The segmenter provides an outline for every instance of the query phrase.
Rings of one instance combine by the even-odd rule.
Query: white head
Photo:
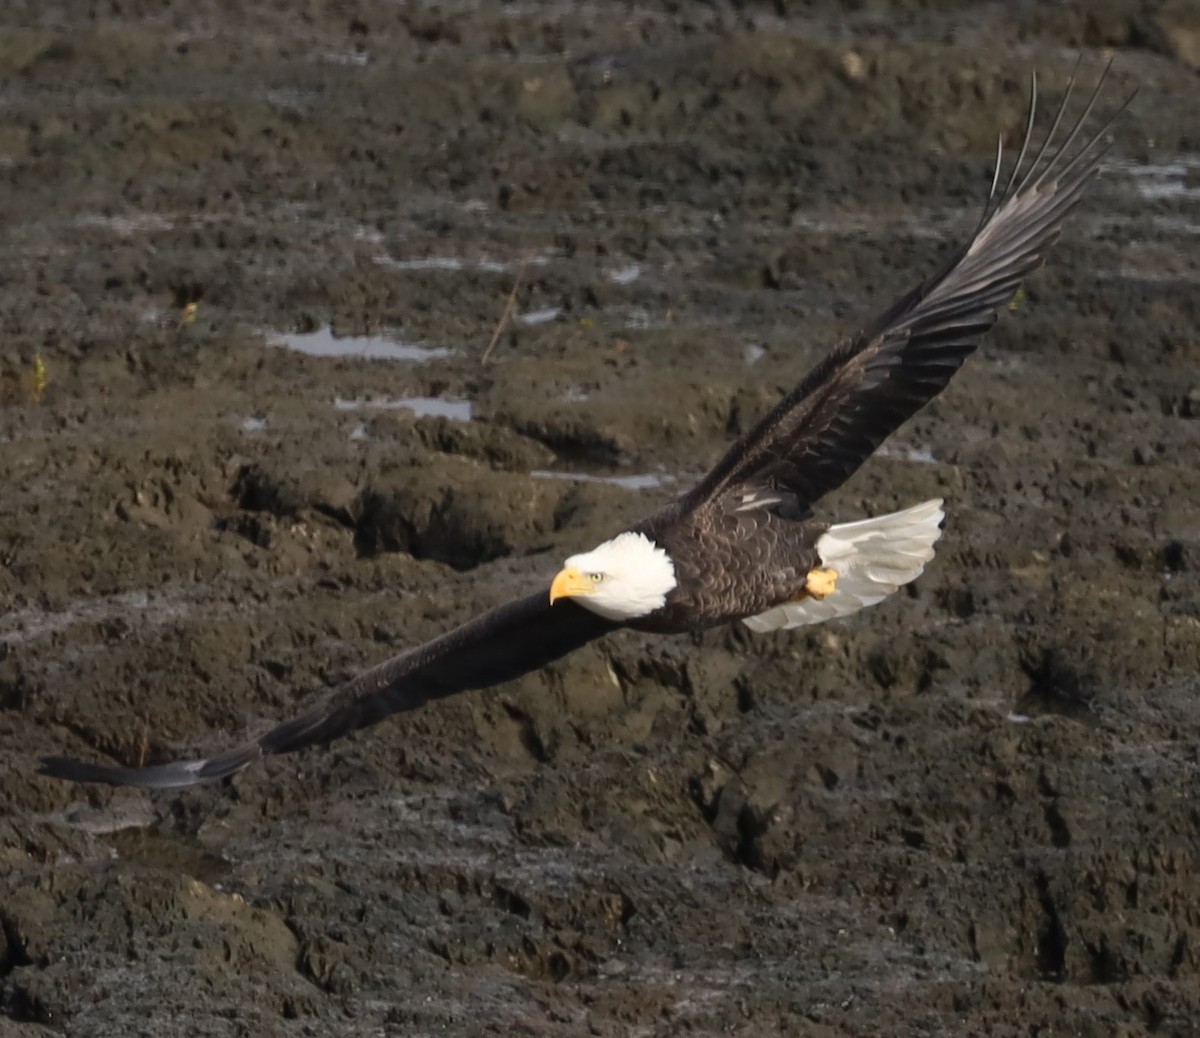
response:
[[[569,557],[549,588],[552,605],[558,598],[573,597],[582,606],[608,619],[622,621],[643,617],[664,604],[667,593],[676,587],[675,567],[665,550],[641,533],[626,532],[606,541],[590,552]]]

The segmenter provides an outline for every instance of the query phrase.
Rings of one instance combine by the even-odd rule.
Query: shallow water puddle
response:
[[[537,310],[526,312],[518,315],[517,320],[522,324],[529,326],[534,326],[550,322],[554,320],[562,314],[562,307],[548,307]]]
[[[336,410],[349,412],[363,410],[392,410],[405,409],[414,412],[417,417],[443,417],[457,421],[470,421],[472,417],[472,402],[468,400],[416,396],[397,398],[374,398],[368,399],[335,397],[333,404]],[[359,433],[360,425],[351,436],[357,439],[365,438],[365,430]]]
[[[624,267],[610,271],[607,276],[614,283],[621,285],[627,285],[632,283],[640,278],[642,271],[640,265],[633,263]]]
[[[544,267],[550,263],[552,257],[546,254],[538,253],[525,259],[507,260],[498,260],[487,258],[471,258],[449,255],[440,256],[436,255],[400,258],[384,254],[375,257],[374,262],[389,269],[406,272],[439,272],[454,273],[473,269],[490,273],[500,273],[517,270],[524,266]]]
[[[330,326],[326,325],[311,333],[284,333],[268,341],[270,345],[283,347],[309,356],[320,357],[358,357],[362,358],[405,361],[419,363],[450,356],[452,351],[446,348],[434,347],[403,343],[388,336],[335,336]]]
[[[96,807],[75,802],[60,811],[41,816],[39,820],[96,835],[109,835],[131,829],[144,829],[154,824],[157,818],[152,802],[144,795],[118,796],[107,805]]]
[[[897,460],[921,464],[935,464],[938,460],[929,447],[907,447],[899,445],[890,445],[886,444],[877,449],[876,456],[893,460]]]
[[[224,891],[224,882],[232,873],[232,866],[224,858],[201,846],[193,839],[181,836],[164,827],[129,825],[111,831],[106,841],[120,860],[132,865],[185,874],[219,892]]]
[[[622,476],[601,476],[590,474],[551,470],[534,470],[529,473],[532,478],[566,480],[579,482],[608,484],[632,490],[656,489],[677,481],[675,477],[664,473],[660,474],[651,473]]]
[[[1192,220],[1182,216],[1164,216],[1160,217],[1152,217],[1149,221],[1156,227],[1171,234],[1191,235],[1200,234],[1200,221]]]
[[[9,611],[0,618],[0,645],[17,645],[57,634],[78,623],[100,624],[118,618],[138,617],[137,622],[166,623],[184,617],[203,588],[169,587],[161,590],[138,590],[114,595],[78,599],[59,610],[46,610],[33,607]]]
[[[76,222],[80,226],[105,230],[122,237],[130,237],[140,234],[172,230],[176,223],[175,217],[162,213],[143,212],[122,215],[106,214],[90,214],[79,217]]]
[[[407,259],[396,259],[386,256],[380,256],[375,260],[379,265],[386,266],[392,269],[404,271],[445,271],[449,272],[460,271],[466,268],[467,262],[462,258],[450,256],[437,256],[419,257]]]
[[[325,52],[320,56],[320,60],[328,64],[351,67],[362,67],[368,64],[369,57],[367,53],[359,51],[348,51],[346,52]]]
[[[1149,164],[1139,164],[1121,161],[1105,164],[1102,170],[1120,172],[1131,178],[1139,196],[1147,200],[1176,199],[1200,200],[1200,156],[1187,155],[1165,162]],[[1189,174],[1196,178],[1196,182],[1188,183]]]

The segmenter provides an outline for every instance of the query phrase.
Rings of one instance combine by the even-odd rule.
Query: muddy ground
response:
[[[1200,472],[1200,15],[1190,3],[987,4],[674,4],[661,13],[616,5],[28,3],[4,5],[0,61],[0,1035],[172,1035],[1183,1035],[1200,1034]],[[321,750],[273,761],[223,785],[161,795],[66,786],[34,774],[39,753],[144,762],[221,746],[374,662],[545,581],[561,561],[681,490],[834,340],[929,269],[968,228],[988,185],[995,134],[1019,128],[1031,69],[1054,100],[1081,50],[1088,85],[1107,53],[1117,55],[1101,113],[1139,85],[1103,170],[1046,268],[948,390],[826,504],[844,519],[945,495],[948,515],[938,557],[911,591],[842,624],[759,638],[736,628],[673,641],[621,634],[518,684],[437,704]],[[480,361],[516,282],[513,312],[486,365]]]

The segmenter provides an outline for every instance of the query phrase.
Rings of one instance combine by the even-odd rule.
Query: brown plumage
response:
[[[208,758],[137,768],[96,765],[69,758],[46,758],[43,773],[77,781],[168,789],[232,775],[263,756],[319,744],[454,693],[496,685],[538,668],[623,625],[662,633],[692,630],[758,614],[803,592],[806,573],[822,562],[817,545],[830,526],[810,519],[815,502],[845,481],[894,430],[943,389],[1028,274],[1041,264],[1106,149],[1101,140],[1109,124],[1072,150],[1103,83],[1102,75],[1084,110],[1061,145],[1057,140],[1070,88],[1037,155],[1025,166],[1036,114],[1036,79],[1022,148],[1003,191],[997,193],[1002,162],[999,153],[991,194],[974,236],[935,273],[831,352],[748,433],[740,438],[692,490],[633,528],[665,552],[675,583],[654,610],[620,620],[603,617],[571,599],[553,602],[545,589],[491,611],[450,632],[388,660],[344,685],[305,713],[237,747]]]

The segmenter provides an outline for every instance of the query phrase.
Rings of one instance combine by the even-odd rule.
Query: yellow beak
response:
[[[553,604],[557,599],[594,593],[595,589],[593,584],[574,567],[566,567],[556,575],[551,585],[549,593],[550,604]]]

